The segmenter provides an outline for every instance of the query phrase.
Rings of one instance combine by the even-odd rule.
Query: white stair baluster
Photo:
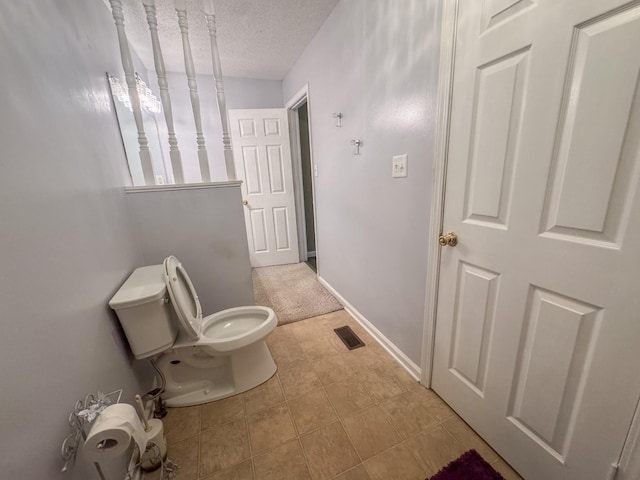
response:
[[[212,0],[204,0],[204,9],[207,27],[210,39],[213,70],[217,102],[221,120],[224,157],[228,180],[236,180],[233,153],[229,131],[223,80],[221,63],[217,43],[217,35],[214,4]]]
[[[195,67],[193,61],[188,33],[188,27],[186,5],[186,0],[175,0],[175,6],[182,38],[183,49],[185,65],[185,71],[187,76],[190,95],[196,130],[196,138],[198,149],[198,155],[202,179],[202,182],[210,182],[211,178],[208,159],[202,127],[200,104],[197,87]]]
[[[121,0],[109,0],[118,35],[121,57],[135,122],[137,131],[140,158],[146,185],[155,185],[155,181],[152,164],[151,155],[148,144],[147,138],[145,134],[140,102],[132,59],[128,41],[126,35],[124,24],[124,15]]]
[[[155,0],[142,0],[143,2],[150,31],[153,50],[155,68],[157,76],[161,100],[168,133],[168,139],[172,169],[175,183],[180,184],[184,184],[184,178],[182,161],[175,132],[171,102],[166,75],[166,71],[158,34],[158,25],[156,13]]]

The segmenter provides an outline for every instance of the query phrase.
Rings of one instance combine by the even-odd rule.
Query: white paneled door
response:
[[[459,0],[443,230],[457,233],[458,245],[442,247],[432,387],[528,480],[606,480],[620,454],[640,393],[640,201],[638,193],[640,174],[640,1],[600,0]]]
[[[267,266],[299,262],[299,257],[295,211],[289,130],[286,109],[243,109],[241,110],[229,110],[232,142],[237,177],[242,180],[245,218],[252,267]]]

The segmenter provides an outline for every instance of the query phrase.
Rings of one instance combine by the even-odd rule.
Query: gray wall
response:
[[[167,77],[169,84],[175,127],[184,166],[185,182],[190,183],[201,181],[195,136],[195,127],[186,75],[182,73],[168,73]],[[202,112],[202,123],[213,181],[227,180],[223,154],[222,131],[212,75],[197,75],[197,82]],[[262,80],[231,77],[224,77],[225,93],[228,109],[241,108],[283,108],[282,81]],[[156,114],[162,147],[166,150],[165,158],[169,159],[166,126],[163,113]],[[150,86],[158,96],[155,72],[149,72]]]
[[[228,109],[278,108],[284,108],[283,94],[282,89],[282,81],[255,79],[236,77],[225,77],[224,82],[225,92]]]
[[[426,253],[431,189],[439,44],[440,0],[346,0],[340,2],[283,81],[284,99],[290,99],[305,83],[309,83],[313,158],[318,167],[316,194],[319,274],[397,346],[416,363],[420,363],[427,258]],[[392,179],[392,155],[408,153],[408,179]],[[361,156],[353,156],[350,140],[359,138],[364,142]],[[343,112],[343,128],[335,128],[334,112]]]
[[[123,187],[129,176],[104,72],[121,70],[115,30],[108,10],[101,1],[81,2],[70,0],[27,0],[0,3],[0,62],[2,66],[2,93],[0,99],[0,246],[3,270],[0,276],[0,303],[2,307],[0,345],[0,477],[10,479],[90,479],[98,477],[92,467],[86,470],[80,458],[72,473],[61,474],[60,444],[69,431],[67,419],[76,401],[90,392],[125,389],[125,400],[150,387],[151,372],[138,370],[146,365],[130,360],[119,324],[106,303],[135,265],[140,262],[128,224]]]
[[[147,265],[160,264],[167,255],[175,255],[186,268],[198,293],[205,315],[227,308],[254,304],[254,300],[246,233],[242,209],[242,199],[239,185],[231,186],[135,193],[128,193],[127,198],[131,221],[131,226],[142,254],[143,263]]]

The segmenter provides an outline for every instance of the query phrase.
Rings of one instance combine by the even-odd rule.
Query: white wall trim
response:
[[[458,0],[446,0],[443,4],[438,94],[436,118],[436,139],[433,172],[433,186],[431,202],[428,246],[423,343],[421,365],[421,383],[427,387],[431,386],[438,293],[438,287],[440,263],[440,252],[441,248],[438,242],[438,237],[442,232],[442,225],[444,213],[444,197],[445,191],[449,134],[450,112],[452,97],[454,72],[455,44],[458,10]]]
[[[125,187],[125,193],[144,193],[177,190],[189,190],[200,189],[217,188],[238,187],[242,184],[242,180],[234,180],[230,181],[212,182],[200,183],[178,184],[157,185]]]
[[[413,378],[419,381],[421,377],[420,367],[415,363],[406,355],[392,342],[384,335],[324,279],[318,275],[318,280],[344,307],[347,312],[375,339]]]
[[[309,88],[307,83],[286,102],[285,108],[289,110],[294,110],[298,108],[304,101],[304,100],[308,98]]]

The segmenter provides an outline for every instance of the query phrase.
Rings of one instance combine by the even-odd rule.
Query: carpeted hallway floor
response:
[[[273,308],[279,318],[279,326],[316,316],[336,311],[344,307],[318,282],[315,272],[305,263],[294,264],[254,268],[252,273],[253,277],[253,284],[256,304]]]

